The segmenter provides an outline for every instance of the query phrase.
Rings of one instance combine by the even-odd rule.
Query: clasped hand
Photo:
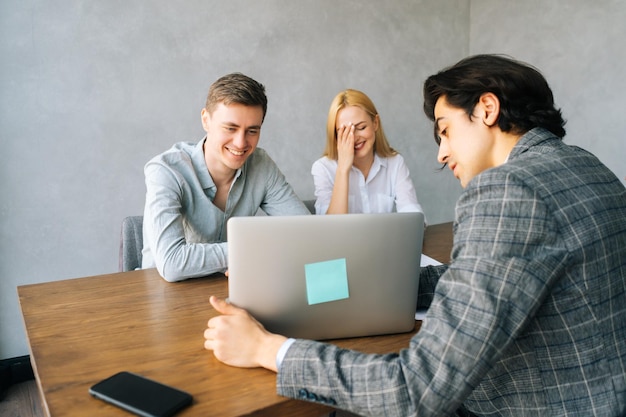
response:
[[[239,367],[264,367],[271,370],[276,371],[276,355],[280,347],[286,338],[269,332],[245,310],[237,307],[215,296],[211,296],[209,301],[213,307],[220,315],[209,319],[204,335],[205,340],[204,345],[205,349],[212,351],[218,360],[228,365]]]

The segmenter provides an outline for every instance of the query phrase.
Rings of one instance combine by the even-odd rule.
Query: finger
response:
[[[354,141],[354,129],[355,131],[354,125],[350,124],[350,125],[346,126],[342,132],[341,143],[344,147],[349,147],[353,145]]]
[[[237,314],[242,312],[242,310],[227,302],[223,299],[212,295],[209,300],[211,304],[219,313],[224,314]]]
[[[344,140],[349,142],[352,136],[353,138],[354,126],[351,122],[346,128],[344,132]]]
[[[352,123],[351,123],[347,125],[342,125],[340,133],[343,140],[345,140],[347,139],[352,126]]]
[[[210,318],[207,323],[207,328],[209,329],[213,329],[217,328],[218,324],[218,321],[224,316],[217,316]]]
[[[210,351],[214,350],[213,345],[213,340],[206,339],[204,343],[204,347],[206,350],[210,350]]]
[[[348,139],[353,142],[354,141],[355,125],[351,124],[348,133]]]
[[[336,129],[336,140],[339,144],[341,141],[344,128],[344,126],[343,125]]]
[[[207,328],[206,330],[205,328],[204,335],[203,333],[205,339],[209,340],[213,340],[214,338],[213,333],[214,333],[212,328]]]

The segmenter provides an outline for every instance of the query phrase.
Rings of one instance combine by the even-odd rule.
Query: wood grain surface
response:
[[[274,373],[263,369],[240,369],[221,364],[203,346],[203,332],[209,318],[216,314],[208,302],[210,295],[227,297],[227,279],[220,275],[169,284],[160,277],[155,269],[149,269],[22,286],[17,288],[31,351],[31,359],[38,386],[42,395],[44,412],[50,416],[123,416],[127,413],[90,396],[87,389],[96,382],[122,370],[131,371],[184,390],[193,395],[195,404],[181,412],[179,416],[226,416],[259,415],[319,416],[332,410],[323,406],[280,397],[276,393]],[[413,332],[394,335],[338,340],[331,343],[369,353],[396,352],[407,346],[410,338],[420,327],[417,321]],[[451,223],[427,227],[423,252],[440,261],[448,263],[452,239]]]

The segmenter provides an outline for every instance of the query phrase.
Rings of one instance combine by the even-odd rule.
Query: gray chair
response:
[[[141,267],[142,263],[143,233],[143,216],[130,216],[123,219],[121,230],[120,246],[119,251],[119,271],[122,272],[131,271]]]

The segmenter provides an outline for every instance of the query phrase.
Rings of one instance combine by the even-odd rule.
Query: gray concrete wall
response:
[[[198,141],[203,134],[199,116],[210,84],[221,75],[238,70],[265,83],[270,104],[259,145],[269,151],[303,200],[313,196],[310,164],[323,153],[327,109],[337,91],[350,87],[364,90],[376,102],[391,143],[406,156],[423,205],[432,223],[450,220],[460,187],[448,174],[438,172],[430,125],[421,112],[421,83],[428,74],[468,53],[469,7],[468,0],[422,1],[333,1],[329,0],[201,1],[130,0],[96,2],[3,0],[0,4],[0,136],[1,144],[0,161],[0,359],[29,353],[16,294],[17,285],[113,272],[117,271],[119,231],[123,216],[143,213],[144,189],[142,168],[147,160],[181,140]]]
[[[391,1],[271,0],[262,1],[108,1],[104,2],[3,0],[0,4],[0,275],[0,359],[24,355],[28,350],[16,293],[17,285],[116,272],[120,223],[124,216],[142,213],[144,196],[143,164],[178,140],[198,141],[203,133],[199,118],[209,85],[218,77],[232,71],[242,71],[267,85],[269,108],[260,143],[271,154],[303,200],[314,195],[309,166],[323,152],[325,119],[330,101],[339,90],[350,87],[364,90],[376,103],[389,139],[408,161],[421,203],[431,224],[452,220],[454,203],[461,189],[448,171],[439,173],[431,125],[421,111],[421,84],[427,76],[473,52],[506,52],[543,69],[568,120],[568,140],[593,151],[621,177],[626,176],[623,141],[625,100],[619,94],[626,91],[622,74],[626,51],[619,42],[626,34],[626,2],[603,0],[589,4],[581,0],[532,1],[519,3],[490,0]]]
[[[470,54],[485,53],[503,53],[533,64],[545,75],[552,88],[557,106],[561,108],[567,122],[565,142],[582,147],[592,152],[624,181],[626,174],[626,115],[626,48],[624,41],[626,34],[626,3],[622,0],[603,0],[592,2],[581,0],[561,0],[555,1],[529,0],[505,3],[498,0],[471,0]]]

